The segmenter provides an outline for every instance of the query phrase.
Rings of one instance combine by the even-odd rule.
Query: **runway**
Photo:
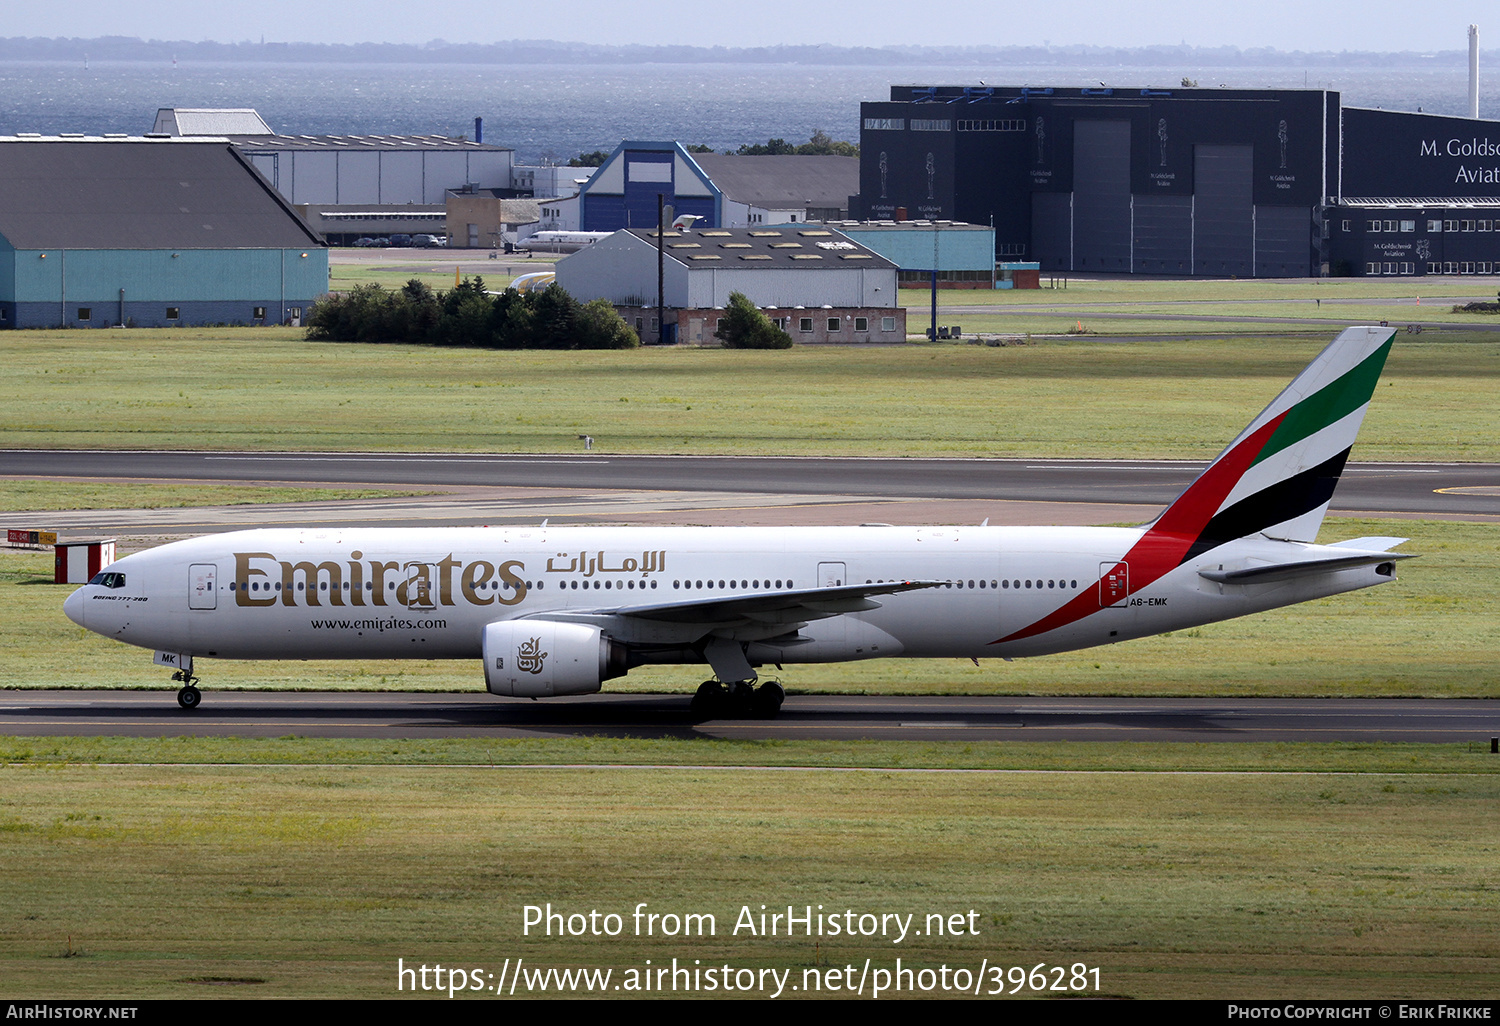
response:
[[[170,688],[157,691],[13,691],[0,693],[0,734],[26,736],[193,736],[359,738],[526,738],[600,736],[628,738],[826,739],[894,739],[936,741],[1416,742],[1471,743],[1488,751],[1489,738],[1500,734],[1500,704],[1481,700],[1381,699],[1276,699],[789,696],[777,719],[704,719],[689,711],[689,696],[609,694],[535,702],[495,698],[485,693],[340,693],[206,692],[203,704],[193,712],[180,711]]]
[[[57,530],[186,534],[253,526],[337,523],[347,526],[572,523],[978,523],[1119,523],[1147,521],[1181,492],[1203,467],[1192,461],[984,459],[893,459],[378,453],[283,453],[0,450],[0,476],[337,484],[439,490],[445,494],[413,499],[180,510],[129,510],[27,515],[25,525]],[[1331,507],[1338,514],[1500,520],[1500,465],[1460,463],[1355,463],[1347,467]]]
[[[1006,523],[1136,523],[1151,519],[1191,481],[1202,465],[1178,461],[746,458],[577,455],[24,451],[0,451],[0,475],[41,477],[377,485],[433,492],[416,498],[147,510],[103,510],[31,515],[35,525],[65,532],[119,532],[140,545],[169,537],[255,526],[633,523],[693,524]],[[790,696],[778,720],[702,719],[689,712],[687,696],[609,694],[533,703],[498,699],[488,694],[207,692],[201,709],[184,714],[170,689],[155,691],[16,691],[0,693],[0,733],[27,735],[197,735],[421,738],[579,736],[812,739],[1246,741],[1464,741],[1485,745],[1500,729],[1500,704],[1481,701],[1381,700],[1043,699],[952,697]],[[1348,466],[1334,500],[1333,513],[1500,521],[1500,464],[1361,464]]]

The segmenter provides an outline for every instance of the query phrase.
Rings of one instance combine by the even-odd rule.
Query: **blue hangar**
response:
[[[1344,107],[1337,91],[1307,90],[893,86],[889,101],[862,103],[860,196],[851,200],[851,216],[867,219],[952,219],[994,225],[997,259],[1038,261],[1043,272],[1110,272],[1227,277],[1490,274],[1500,272],[1500,121]]]
[[[26,328],[300,323],[313,302],[329,289],[326,245],[225,139],[184,140],[81,137],[0,137],[0,328]]]

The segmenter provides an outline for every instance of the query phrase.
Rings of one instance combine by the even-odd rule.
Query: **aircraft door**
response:
[[[1128,565],[1125,561],[1118,563],[1100,563],[1099,602],[1101,607],[1113,607],[1120,608],[1125,606],[1129,591],[1128,580]]]
[[[823,562],[818,564],[818,587],[824,588],[835,587],[841,587],[848,583],[847,579],[846,564],[842,562]]]
[[[215,564],[192,564],[190,570],[189,609],[216,610],[217,592],[217,569]]]
[[[402,567],[407,577],[397,588],[397,598],[399,603],[412,610],[430,610],[436,608],[438,597],[438,567],[434,564],[411,562]]]

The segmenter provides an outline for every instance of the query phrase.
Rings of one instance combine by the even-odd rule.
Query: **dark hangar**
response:
[[[871,219],[953,220],[995,225],[997,259],[1039,261],[1043,272],[1113,272],[1224,277],[1471,274],[1500,273],[1500,121],[1344,107],[1334,90],[1287,90],[892,86],[890,101],[861,104],[860,196],[851,198],[851,215]]]

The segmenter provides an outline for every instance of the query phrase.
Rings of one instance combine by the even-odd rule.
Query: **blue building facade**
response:
[[[680,143],[672,142],[624,141],[584,185],[580,194],[580,229],[587,231],[613,231],[632,228],[652,228],[657,224],[658,198],[678,216],[686,214],[699,216],[698,228],[723,227],[723,194]]]

